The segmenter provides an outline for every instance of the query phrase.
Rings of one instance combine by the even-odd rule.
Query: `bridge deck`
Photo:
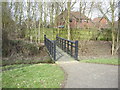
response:
[[[65,52],[57,46],[56,47],[56,57],[57,61],[55,62],[67,62],[68,60],[68,62],[72,61],[76,61],[76,60]]]

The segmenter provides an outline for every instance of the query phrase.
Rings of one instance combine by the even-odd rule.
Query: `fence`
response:
[[[76,42],[68,40],[60,37],[56,36],[56,42],[57,46],[61,48],[61,49],[69,54],[77,60],[78,60],[78,41],[74,41]]]
[[[44,43],[47,48],[48,51],[50,55],[53,60],[56,60],[56,45],[55,41],[49,40],[51,39],[46,38],[46,35],[44,35]]]

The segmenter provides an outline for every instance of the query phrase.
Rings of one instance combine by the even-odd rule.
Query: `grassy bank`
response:
[[[5,88],[60,88],[61,84],[64,79],[64,73],[61,69],[61,68],[54,64],[36,64],[32,65],[28,65],[21,67],[19,67],[23,65],[12,65],[3,67],[5,71],[3,71],[2,78],[2,87]],[[9,68],[9,70],[6,69]]]
[[[20,64],[30,64],[45,63],[52,63],[52,61],[46,50],[46,47],[45,46],[40,44],[32,43],[26,41],[20,40],[8,40],[9,43],[7,45],[7,42],[4,46],[3,44],[2,57],[2,64],[3,66],[7,65]]]
[[[112,59],[98,59],[86,60],[82,60],[79,62],[91,63],[104,64],[116,65],[120,65],[120,61],[119,63],[118,59],[114,59],[116,58]]]

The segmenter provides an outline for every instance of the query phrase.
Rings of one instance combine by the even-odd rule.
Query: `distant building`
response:
[[[118,29],[118,21],[115,21],[114,23],[115,29]]]
[[[77,12],[71,11],[70,14],[70,20],[69,18],[70,24],[70,28],[90,28],[94,25],[93,24],[91,21],[91,19],[90,19],[84,15],[82,13],[81,16],[79,12]],[[57,25],[56,23],[57,27],[62,27],[60,26],[64,27],[62,26],[66,27],[67,26],[66,21],[67,23],[67,15],[68,17],[67,13],[68,15],[67,10],[64,11],[56,18],[57,20],[56,19],[57,23],[56,21]]]
[[[109,28],[109,26],[107,20],[103,17],[96,17],[98,18],[94,18],[92,22],[93,22],[96,28]]]

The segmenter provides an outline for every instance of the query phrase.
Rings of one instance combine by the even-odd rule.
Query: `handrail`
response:
[[[46,46],[48,51],[50,55],[53,60],[56,60],[56,45],[55,41],[53,41],[47,38],[45,34],[44,36],[44,40],[45,46]]]
[[[77,60],[78,60],[78,41],[73,41],[69,40],[56,36],[56,41],[53,41],[47,38],[45,34],[44,37],[44,42],[47,49],[49,53],[49,54],[53,60],[56,60],[56,45],[62,49],[62,50],[66,52]]]
[[[56,36],[56,42],[57,46],[61,48],[61,49],[69,54],[77,60],[78,60],[78,41],[73,41],[69,40]]]

